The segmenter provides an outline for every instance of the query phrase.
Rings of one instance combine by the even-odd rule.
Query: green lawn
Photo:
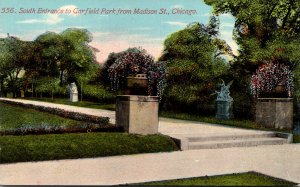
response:
[[[0,136],[0,144],[1,150],[0,159],[0,163],[4,163],[28,161],[48,160],[74,158],[81,158],[107,156],[133,154],[155,152],[162,152],[178,150],[178,148],[175,144],[169,137],[160,135],[145,136],[131,135],[124,133],[76,133],[72,134],[59,134],[37,135],[15,136]],[[83,123],[78,121],[67,119],[51,114],[13,105],[6,104],[0,102],[0,120],[1,130],[12,129],[26,125],[33,125],[48,124],[64,126],[65,125],[71,125]]]
[[[135,184],[134,185],[156,185],[187,186],[294,186],[298,184],[291,182],[275,178],[254,172],[248,172],[246,173],[234,174],[218,176],[204,177],[193,178],[162,181],[145,183]]]
[[[24,125],[36,125],[47,124],[63,126],[80,124],[84,122],[75,121],[77,120],[68,119],[44,112],[42,112],[32,109],[22,107],[14,106],[0,102],[0,130],[12,129],[15,128],[20,127]]]
[[[175,144],[169,137],[161,135],[150,135],[146,136],[138,135],[132,135],[125,133],[75,133],[73,134],[60,134],[38,135],[14,136],[0,136],[0,144],[1,150],[0,159],[0,163],[22,162],[29,161],[37,161],[48,160],[65,159],[82,158],[99,157],[119,155],[124,155],[144,153],[162,152],[166,152],[178,150],[178,148]]]

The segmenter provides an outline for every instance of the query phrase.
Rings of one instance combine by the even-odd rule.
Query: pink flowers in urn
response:
[[[294,87],[293,78],[294,78],[292,73],[288,66],[284,65],[285,64],[274,63],[270,62],[270,63],[263,64],[257,69],[255,74],[251,76],[251,81],[250,85],[251,93],[253,96],[257,98],[262,96],[263,94],[268,95],[272,95],[277,87],[283,87],[283,90],[287,96],[287,97],[291,97],[293,92]]]

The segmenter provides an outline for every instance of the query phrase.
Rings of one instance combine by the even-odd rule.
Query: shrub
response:
[[[107,90],[102,86],[94,85],[87,85],[83,87],[83,94],[84,98],[86,98],[93,101],[102,102],[106,102],[110,103],[115,102],[115,97],[117,96],[113,93]]]
[[[250,85],[251,93],[254,97],[258,97],[262,95],[267,93],[268,94],[273,92],[276,86],[280,85],[284,86],[285,91],[290,98],[292,95],[293,90],[294,86],[293,79],[293,75],[289,67],[283,64],[275,63],[265,63],[267,64],[263,64],[256,70],[256,74],[255,74],[251,77],[251,81]]]

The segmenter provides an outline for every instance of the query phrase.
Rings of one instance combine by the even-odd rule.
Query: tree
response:
[[[21,86],[20,79],[20,75],[25,65],[29,62],[31,51],[31,43],[22,41],[21,40],[17,38],[12,36],[9,36],[1,40],[0,51],[0,74],[1,90],[3,90],[4,83],[6,80],[7,86],[8,84],[7,89],[13,93],[13,97],[16,97],[17,92],[19,91]]]
[[[235,60],[239,66],[243,66],[241,69],[245,68],[245,73],[254,72],[259,65],[265,60],[281,61],[283,63],[290,65],[292,69],[299,64],[300,60],[298,50],[299,47],[300,21],[299,17],[300,13],[300,2],[295,0],[272,0],[268,1],[260,0],[238,0],[234,1],[228,0],[224,0],[220,1],[216,0],[205,0],[206,3],[213,6],[215,15],[226,13],[231,13],[236,19],[234,33],[234,37],[239,47],[239,51],[240,55]]]
[[[47,85],[52,85],[51,92],[53,98],[53,92],[56,87],[54,83],[56,78],[59,78],[59,85],[64,87],[66,83],[74,82],[78,85],[82,85],[86,80],[86,78],[93,76],[97,65],[95,55],[96,49],[88,45],[88,44],[92,39],[91,33],[85,29],[76,29],[70,28],[59,34],[52,32],[47,32],[38,36],[33,43],[33,49],[34,55],[32,55],[31,61],[25,66],[26,74],[25,73],[26,82],[31,82],[33,89],[33,85],[44,84],[50,80],[53,80],[54,82]],[[37,81],[40,79],[46,80],[48,81]],[[44,88],[43,86],[39,85],[40,88]],[[49,89],[50,87],[44,87]],[[45,89],[39,89],[44,91]]]
[[[64,31],[60,34],[64,41],[67,53],[65,53],[59,64],[60,74],[61,80],[64,75],[69,82],[74,82],[72,81],[78,82],[77,77],[76,79],[76,74],[80,73],[84,73],[87,75],[91,69],[95,66],[96,60],[95,54],[98,50],[88,45],[92,40],[92,35],[87,29],[83,29],[71,28],[73,29],[68,29]]]
[[[204,111],[212,101],[211,93],[213,93],[217,82],[227,69],[227,65],[223,55],[227,54],[232,55],[230,47],[223,41],[218,38],[218,28],[219,22],[217,18],[212,17],[208,25],[204,25],[199,23],[195,23],[191,24],[184,29],[170,35],[165,41],[163,54],[160,58],[160,60],[167,61],[168,71],[168,77],[167,79],[168,85],[165,96],[165,105],[170,105],[170,108],[176,108],[187,111],[192,107],[195,113],[198,108],[198,111]],[[212,112],[212,107],[209,108],[210,112]]]

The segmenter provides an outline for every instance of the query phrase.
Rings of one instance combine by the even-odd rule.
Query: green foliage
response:
[[[22,41],[15,37],[8,36],[7,38],[0,39],[0,83],[1,89],[0,87],[0,92],[3,92],[4,90],[13,92],[13,96],[15,97],[16,96],[16,92],[20,89],[21,86],[20,81],[20,76],[22,72],[23,67],[28,63],[30,59],[31,49],[31,43]]]
[[[299,40],[300,34],[300,22],[299,18],[300,12],[300,2],[293,0],[272,0],[268,1],[258,0],[221,0],[205,0],[206,3],[213,6],[213,10],[216,15],[227,13],[232,14],[235,18],[234,38],[239,46],[239,56],[235,57],[231,64],[230,74],[236,81],[234,82],[241,82],[233,86],[232,92],[239,92],[243,99],[241,99],[242,103],[236,103],[240,109],[242,105],[248,105],[252,102],[249,95],[249,85],[251,76],[261,64],[266,62],[281,63],[289,66],[295,75],[295,97],[299,93],[298,88],[300,87],[299,80],[299,70],[298,66],[300,62],[299,50],[300,44]],[[239,116],[246,115],[248,113],[240,113]]]
[[[78,72],[83,73],[87,76],[90,72],[95,66],[96,60],[95,53],[97,50],[93,48],[88,45],[92,40],[92,36],[90,32],[88,30],[84,29],[79,29],[71,28],[73,29],[68,29],[64,31],[60,34],[66,43],[67,53],[65,53],[61,63],[60,64],[60,69],[61,71],[66,73],[67,80],[68,79],[74,79],[75,77],[75,73]]]
[[[240,55],[236,61],[244,61],[258,65],[265,60],[271,60],[280,59],[285,63],[289,63],[293,67],[299,64],[299,55],[298,51],[299,47],[300,21],[298,18],[300,14],[300,2],[293,0],[273,0],[269,1],[255,0],[239,0],[235,1],[227,0],[220,1],[214,0],[206,0],[206,2],[214,7],[214,14],[231,13],[236,18],[234,36],[240,48]],[[249,69],[246,67],[240,67],[243,68]]]
[[[15,37],[10,36],[0,39],[0,95],[3,95],[4,90],[5,92],[11,91],[16,97],[16,93],[22,89],[26,92],[30,90],[33,96],[33,92],[46,93],[51,93],[52,97],[56,92],[62,95],[65,93],[65,86],[67,83],[74,82],[78,85],[86,85],[91,78],[95,75],[96,69],[100,68],[96,61],[95,54],[98,50],[88,45],[92,40],[92,36],[90,32],[85,29],[69,28],[61,33],[47,32],[38,36],[33,42],[24,42]],[[59,80],[59,89],[57,80]]]
[[[98,85],[86,85],[83,89],[83,93],[85,98],[88,99],[99,102],[112,102],[114,101],[116,96],[115,93],[113,93],[109,91],[102,86]]]
[[[208,176],[203,177],[191,178],[172,180],[162,181],[143,183],[137,184],[140,185],[167,185],[176,186],[180,185],[187,186],[294,186],[298,184],[292,182],[272,177],[258,173],[254,172],[246,172],[248,173],[231,174],[227,175],[213,176],[208,177]]]
[[[59,84],[59,79],[54,77],[42,77],[37,80],[39,81],[35,81],[36,87],[35,86],[35,91],[39,93],[44,93],[61,94],[65,94],[67,93],[67,89],[65,87],[61,87]]]
[[[41,135],[13,136],[0,136],[0,145],[1,147],[0,162],[5,163],[35,161],[48,160],[67,159],[86,158],[134,154],[160,152],[166,152],[178,150],[174,142],[168,137],[160,135],[147,135],[149,136],[132,135],[124,133],[78,133],[74,134],[63,134]]]
[[[212,113],[214,109],[213,103],[214,97],[210,95],[215,92],[216,85],[220,79],[227,71],[228,67],[222,55],[231,53],[231,49],[227,46],[225,42],[217,38],[218,30],[218,20],[213,16],[208,26],[202,24],[196,23],[191,24],[186,28],[170,35],[165,41],[164,44],[165,48],[160,60],[167,61],[168,70],[167,83],[167,87],[163,98],[163,102],[162,106],[166,109],[178,109],[183,111]]]

